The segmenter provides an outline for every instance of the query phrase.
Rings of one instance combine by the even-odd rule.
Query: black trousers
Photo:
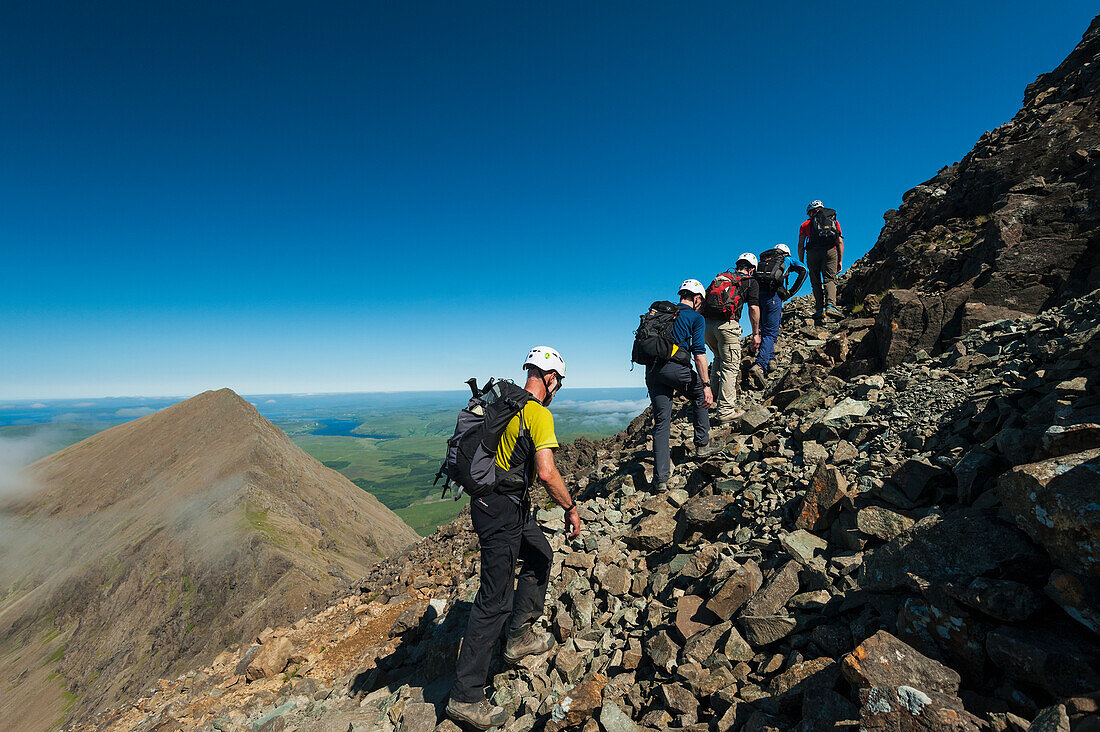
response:
[[[510,497],[497,493],[470,501],[472,522],[480,542],[481,563],[480,586],[472,607],[457,663],[456,680],[449,696],[457,702],[477,702],[483,699],[493,647],[511,613],[510,633],[542,616],[553,555],[552,549],[527,504],[519,505]],[[517,559],[524,563],[516,583]]]
[[[666,362],[660,366],[647,368],[645,379],[650,396],[653,410],[653,440],[655,460],[655,477],[658,482],[667,482],[670,477],[670,433],[673,396],[678,392],[692,400],[694,432],[694,444],[699,447],[708,445],[710,441],[709,428],[709,417],[705,403],[704,387],[696,371],[688,366],[672,362]]]

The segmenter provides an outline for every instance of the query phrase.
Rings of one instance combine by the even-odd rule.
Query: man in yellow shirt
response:
[[[447,707],[448,716],[483,730],[504,724],[508,712],[487,702],[484,692],[493,647],[510,615],[504,659],[512,664],[529,655],[545,652],[555,646],[551,634],[534,631],[533,624],[542,614],[554,554],[532,511],[529,490],[535,474],[544,482],[552,499],[566,510],[565,521],[573,539],[579,534],[581,524],[576,505],[554,463],[553,450],[558,447],[552,414],[546,407],[563,384],[566,367],[559,353],[550,347],[537,347],[531,350],[523,367],[527,370],[526,390],[532,396],[508,423],[497,447],[496,468],[502,474],[493,493],[471,500],[471,519],[480,542],[481,562],[480,586],[472,608],[456,667],[456,678]],[[516,561],[524,563],[516,581]]]

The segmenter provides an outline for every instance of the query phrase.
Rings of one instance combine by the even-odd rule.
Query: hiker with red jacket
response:
[[[739,256],[734,270],[720,273],[706,290],[704,314],[706,319],[705,339],[715,356],[714,378],[717,382],[715,423],[730,422],[744,413],[736,407],[737,394],[741,373],[741,331],[740,320],[744,304],[748,303],[754,351],[760,347],[761,341],[759,329],[759,285],[753,276],[758,262],[754,254],[746,252]]]
[[[836,306],[836,277],[843,269],[844,242],[841,228],[836,218],[836,211],[824,207],[820,200],[814,200],[807,207],[807,220],[800,225],[798,244],[798,258],[806,263],[816,304],[815,321],[822,322],[825,315],[838,318],[843,316]]]

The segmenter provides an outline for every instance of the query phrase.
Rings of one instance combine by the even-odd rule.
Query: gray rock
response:
[[[600,725],[604,732],[637,732],[638,727],[623,710],[613,702],[605,700],[600,711],[599,721]]]
[[[810,563],[816,551],[824,551],[828,546],[827,542],[803,529],[799,529],[782,537],[780,542],[784,549],[797,561],[802,565],[806,565]]]
[[[438,721],[435,706],[427,703],[408,703],[405,707],[396,732],[434,732]]]
[[[757,564],[753,560],[749,560],[739,567],[719,586],[705,603],[705,607],[721,620],[728,620],[758,591],[763,581],[762,574]]]
[[[1058,704],[1043,710],[1037,715],[1028,728],[1027,732],[1071,732],[1070,720],[1065,705]]]
[[[746,604],[742,610],[742,614],[756,616],[774,615],[784,608],[791,599],[799,590],[799,576],[800,566],[798,562],[792,560],[786,563],[779,571],[774,573],[763,586]]]
[[[874,506],[869,506],[859,510],[857,516],[857,526],[862,533],[888,541],[905,532],[915,524],[913,520],[903,515],[882,507]]]
[[[829,426],[838,426],[850,421],[866,416],[870,412],[871,403],[856,400],[848,397],[827,410],[821,419],[822,423]]]
[[[1100,579],[1100,503],[1097,499],[1097,487],[1100,483],[1100,448],[1018,467],[1000,478],[997,490],[1002,503],[1012,514],[1018,526],[1047,551],[1058,566],[1065,570]]]
[[[769,616],[742,616],[738,618],[738,622],[744,632],[746,640],[754,647],[765,646],[789,635],[797,625],[795,619],[787,616],[773,615]]]
[[[980,510],[957,511],[942,519],[928,517],[888,543],[866,553],[859,575],[859,586],[874,591],[887,591],[904,586],[910,573],[932,582],[948,581],[960,576],[977,576],[1001,568],[1038,560],[1037,554],[1025,537],[1015,528],[998,523]]]

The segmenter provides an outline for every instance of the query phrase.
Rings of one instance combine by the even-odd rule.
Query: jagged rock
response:
[[[1027,729],[1027,732],[1070,732],[1070,720],[1065,705],[1059,704],[1045,709],[1038,714]]]
[[[705,617],[699,617],[705,599],[696,595],[685,595],[677,599],[675,622],[675,626],[681,637],[685,641],[700,632],[710,627],[710,613],[704,610]]]
[[[399,615],[390,629],[388,635],[392,638],[397,637],[407,632],[418,628],[424,615],[426,614],[427,608],[419,604],[414,604]]]
[[[946,474],[945,469],[938,465],[933,464],[926,458],[908,460],[892,475],[892,480],[906,499],[912,504],[919,504],[926,491],[933,482]]]
[[[754,647],[765,646],[789,635],[797,625],[795,619],[787,616],[772,615],[770,616],[739,616],[738,622],[744,632],[746,640]]]
[[[561,709],[560,718],[556,718],[557,714],[552,714],[552,719],[546,724],[545,729],[549,732],[555,732],[566,729],[572,726],[581,724],[595,716],[595,710],[602,705],[602,693],[608,682],[607,677],[599,673],[593,673],[564,694],[561,701],[555,706],[554,711]],[[567,710],[563,701],[568,698],[570,702]]]
[[[774,573],[763,586],[746,604],[742,610],[742,614],[757,616],[773,615],[783,609],[799,589],[799,577],[800,565],[795,561],[788,561],[779,571]]]
[[[812,531],[825,528],[834,520],[839,508],[840,501],[847,496],[847,481],[838,469],[821,462],[813,474],[804,497],[800,513],[795,522],[796,528]]]
[[[404,708],[400,723],[397,728],[397,732],[434,732],[437,724],[437,719],[435,706],[431,704],[418,702],[409,702]]]
[[[860,729],[870,732],[893,732],[901,730],[908,732],[979,732],[985,728],[982,720],[967,712],[958,698],[938,691],[925,692],[917,688],[905,685],[892,686],[878,686],[860,689]]]
[[[815,465],[825,462],[828,457],[828,453],[824,447],[815,441],[806,441],[802,443],[802,457],[804,465]]]
[[[1100,655],[1095,647],[1088,641],[1045,628],[1003,626],[987,634],[986,643],[987,653],[994,664],[1010,677],[1036,685],[1056,696],[1072,696],[1100,688],[1100,675],[1096,670]]]
[[[869,506],[859,510],[857,514],[857,525],[860,531],[868,535],[887,541],[891,540],[908,530],[915,524],[913,520],[903,515],[879,506]]]
[[[1044,548],[1061,568],[1096,578],[1100,577],[1100,503],[1097,499],[1097,487],[1100,483],[1100,448],[1017,467],[1001,478],[997,490],[1002,503],[1011,511],[1016,522],[1033,540]]]
[[[1036,561],[1036,553],[1025,537],[1015,528],[998,523],[979,511],[959,511],[942,519],[932,516],[922,520],[908,531],[882,546],[867,553],[859,575],[859,583],[862,588],[877,591],[887,591],[904,585],[910,573],[932,582],[948,580],[960,576],[976,576],[1003,567]]]
[[[662,630],[646,641],[645,648],[646,655],[655,666],[669,673],[675,668],[676,663],[680,648],[669,636],[667,632]]]
[[[830,690],[835,684],[839,675],[836,660],[822,657],[808,661],[797,663],[772,679],[767,689],[780,706],[786,708],[800,706],[804,695],[811,692]]]
[[[1071,617],[1100,636],[1100,586],[1094,581],[1071,573],[1055,570],[1051,575],[1045,589],[1045,594],[1058,604]]]
[[[294,651],[293,641],[284,636],[267,640],[260,648],[246,670],[246,677],[251,681],[272,676],[281,672],[285,669],[290,658]]]
[[[666,707],[676,712],[693,716],[697,713],[699,703],[691,691],[679,684],[667,683],[659,686],[659,695]]]
[[[921,597],[909,597],[904,600],[897,616],[898,634],[921,651],[946,661],[954,669],[971,679],[984,679],[986,664],[984,642],[987,626],[950,603],[933,603]]]
[[[943,590],[946,595],[993,618],[1007,622],[1018,622],[1029,618],[1042,607],[1042,600],[1029,586],[1010,580],[996,580],[984,578],[976,578],[965,584],[959,585],[952,583],[945,584]]]
[[[771,418],[771,414],[767,409],[758,405],[752,405],[746,409],[744,413],[739,419],[742,434],[748,434],[754,432]]]
[[[956,490],[960,503],[967,505],[971,504],[976,496],[976,490],[982,484],[978,481],[987,475],[995,462],[994,456],[984,448],[976,447],[964,454],[952,469],[957,481]]]
[[[681,515],[684,522],[689,529],[702,532],[707,536],[726,529],[736,524],[735,502],[733,498],[725,495],[700,495],[689,500],[681,510]]]
[[[828,426],[839,426],[848,421],[865,416],[869,413],[871,405],[867,402],[857,400],[849,397],[828,409],[822,417],[821,422]]]
[[[750,660],[754,657],[754,650],[744,639],[735,627],[731,627],[723,648],[723,653],[730,662],[742,662]]]
[[[667,508],[661,510],[654,514],[642,518],[633,529],[623,536],[623,541],[629,546],[646,551],[655,551],[673,543],[676,530],[676,521],[671,507],[666,503]]]
[[[623,567],[614,565],[609,568],[601,581],[601,583],[605,591],[614,596],[624,596],[629,592],[633,579],[630,573]]]
[[[718,643],[722,636],[732,628],[732,621],[726,621],[699,632],[688,639],[683,648],[682,655],[685,660],[692,661],[702,664],[714,653]]]
[[[858,708],[847,699],[833,690],[812,689],[807,691],[803,698],[802,704],[801,727],[802,732],[835,732],[839,727],[838,723],[845,722],[849,723],[858,718],[859,712]]]
[[[780,542],[784,549],[797,561],[804,566],[811,563],[815,552],[825,550],[828,546],[827,542],[803,529],[799,529],[782,537]]]
[[[895,687],[901,685],[910,685],[926,693],[937,692],[948,695],[956,695],[960,682],[959,674],[936,661],[923,655],[888,632],[880,630],[865,640],[851,652],[841,659],[841,671],[850,684],[856,688],[865,689],[873,687]]]
[[[748,560],[734,571],[713,594],[705,603],[706,609],[722,620],[729,620],[759,589],[763,581],[763,576],[757,564],[753,560]]]
[[[637,725],[613,702],[605,700],[600,711],[599,720],[600,725],[604,732],[637,732]]]

